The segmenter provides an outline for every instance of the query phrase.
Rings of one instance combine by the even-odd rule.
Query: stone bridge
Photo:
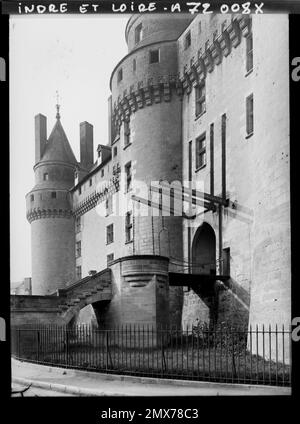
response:
[[[102,302],[108,303],[112,298],[111,273],[111,269],[106,269],[91,276],[86,277],[63,289],[57,290],[54,294],[46,296],[11,295],[11,324],[14,325],[37,323],[44,324],[54,323],[52,324],[68,324],[71,320],[81,309],[87,305]]]

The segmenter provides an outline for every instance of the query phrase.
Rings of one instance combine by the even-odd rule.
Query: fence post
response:
[[[108,370],[108,330],[106,330],[106,370]]]
[[[40,339],[39,341],[40,337],[39,330],[37,330],[37,360],[39,363],[39,349]]]

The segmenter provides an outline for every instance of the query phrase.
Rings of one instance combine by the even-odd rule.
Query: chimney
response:
[[[85,122],[80,123],[80,162],[82,167],[86,169],[90,169],[92,167],[93,163],[93,126],[89,123],[85,121]]]
[[[40,114],[39,114],[35,116],[35,161],[36,163],[40,161],[44,152],[47,140],[47,119],[44,115]]]

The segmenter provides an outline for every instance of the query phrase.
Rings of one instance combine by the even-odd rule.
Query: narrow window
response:
[[[46,181],[50,178],[49,177],[48,173],[44,173],[43,176],[43,180]]]
[[[56,192],[54,191],[52,192],[51,193],[51,198],[53,198],[53,199],[57,197],[56,194]]]
[[[89,186],[92,186],[92,178],[90,178],[89,181]]]
[[[205,82],[202,83],[195,87],[195,113],[196,117],[200,116],[202,114],[206,111],[206,101],[205,86]]]
[[[106,216],[109,216],[113,211],[113,207],[112,196],[109,196],[106,200]]]
[[[30,201],[33,202],[34,200],[34,196],[32,193],[30,196]]]
[[[192,179],[192,141],[190,141],[188,145],[188,177],[190,183]]]
[[[223,249],[223,267],[222,271],[223,275],[230,276],[230,247]]]
[[[246,71],[249,72],[253,69],[253,36],[251,32],[246,39]]]
[[[201,22],[202,21],[199,21],[198,28],[198,35],[200,35],[202,31]]]
[[[82,276],[81,266],[76,266],[76,279],[79,280],[83,277]]]
[[[131,242],[133,237],[132,230],[133,226],[132,219],[132,212],[128,212],[126,213],[125,222],[125,239],[126,243]]]
[[[247,136],[252,135],[254,131],[254,112],[253,93],[246,98],[246,130]]]
[[[131,139],[130,134],[131,133],[130,128],[130,121],[124,121],[124,145],[125,147],[129,145],[131,143]]]
[[[132,183],[131,162],[125,165],[126,182],[125,180],[126,188],[126,193],[130,191],[131,189]]]
[[[189,31],[185,36],[184,43],[184,47],[186,51],[190,46],[191,44],[191,32]]]
[[[77,241],[79,242],[76,242],[76,258],[82,257],[81,256],[81,241]]]
[[[225,30],[227,26],[227,24],[226,20],[222,22],[221,27],[221,32],[222,34]]]
[[[136,72],[136,59],[133,59],[133,72]]]
[[[142,24],[139,24],[135,29],[135,44],[139,43],[142,40],[143,34]]]
[[[206,165],[206,139],[205,132],[204,134],[197,138],[196,141],[196,163],[195,165],[197,170],[201,168]]]
[[[157,63],[158,63],[160,59],[159,50],[160,49],[155,49],[157,50],[150,50],[149,55],[149,62],[150,64]]]
[[[79,194],[80,196],[82,191],[81,185],[78,190]]]
[[[110,225],[106,227],[106,243],[109,244],[113,242],[114,241],[114,237],[113,224],[110,224]]]
[[[76,217],[75,224],[76,233],[80,232],[81,230],[81,217]]]
[[[117,75],[117,82],[120,83],[122,81],[123,77],[123,73],[122,68],[120,68]]]
[[[101,177],[105,176],[104,175],[104,169],[102,169],[101,172]]]
[[[113,157],[117,156],[117,147],[115,146],[113,150]]]
[[[107,265],[108,267],[111,263],[112,261],[113,263],[114,257],[114,253],[110,253],[112,254],[108,254],[107,257]]]

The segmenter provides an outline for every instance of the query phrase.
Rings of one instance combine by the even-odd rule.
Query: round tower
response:
[[[64,288],[66,284],[74,279],[75,269],[75,240],[74,221],[69,190],[74,184],[74,174],[77,162],[60,121],[59,106],[57,106],[56,122],[51,134],[47,140],[47,124],[46,117],[40,114],[35,117],[35,163],[34,167],[35,177],[35,186],[26,196],[27,218],[31,225],[32,261],[32,289],[34,295],[47,295],[60,288]]]
[[[171,184],[177,181],[182,182],[182,88],[178,82],[178,75],[177,39],[193,18],[189,15],[152,15],[134,15],[129,19],[125,33],[129,53],[118,64],[113,71],[110,82],[112,94],[112,114],[113,120],[112,143],[118,145],[122,152],[121,157],[115,158],[126,172],[126,166],[130,161],[133,181],[141,181],[149,185],[153,182],[165,181]],[[169,270],[176,270],[176,262],[182,266],[182,216],[171,216],[165,211],[161,217],[156,209],[155,216],[134,216],[134,254],[139,255],[160,255],[169,258]],[[171,322],[180,325],[180,306],[182,289],[170,289]],[[139,205],[134,201],[133,210]],[[177,310],[175,315],[171,312]]]

